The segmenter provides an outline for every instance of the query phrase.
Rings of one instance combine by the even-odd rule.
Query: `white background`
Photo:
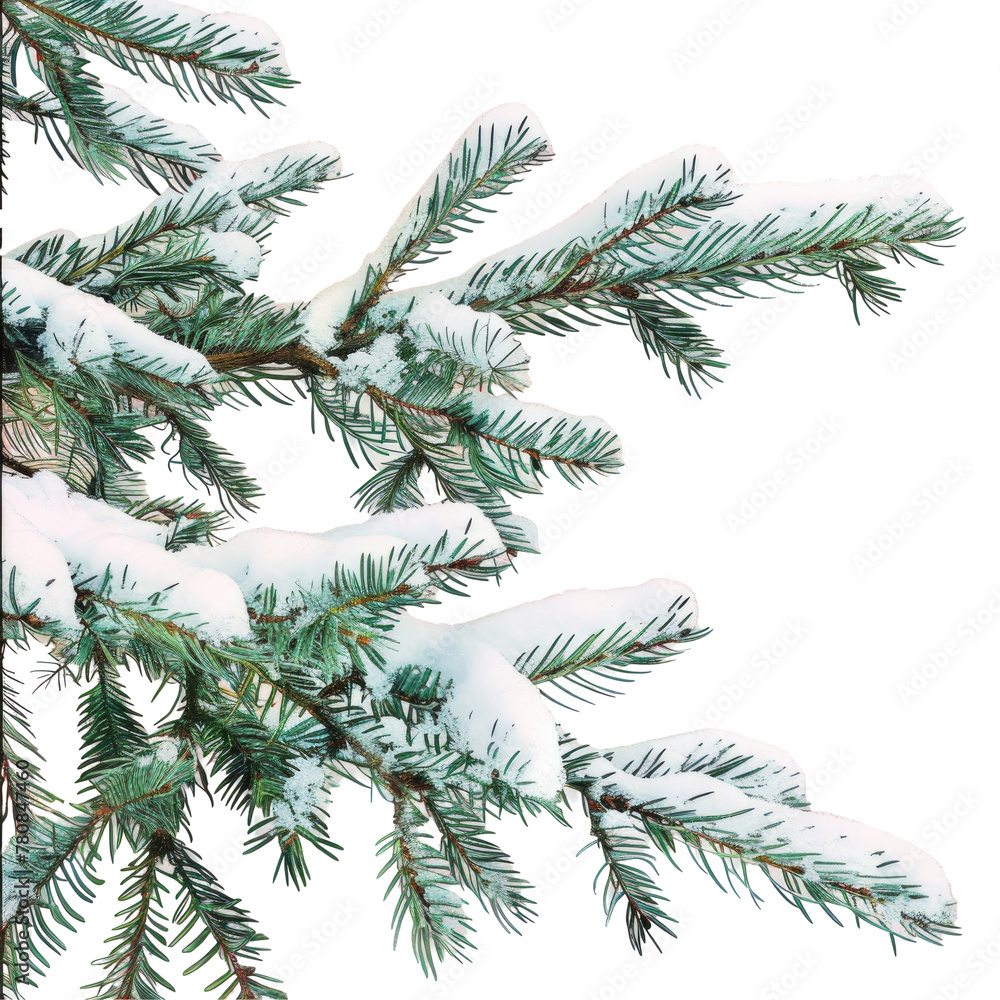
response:
[[[712,635],[617,698],[567,720],[573,731],[596,745],[612,745],[713,724],[786,747],[811,775],[813,805],[890,830],[937,856],[952,878],[965,935],[941,947],[905,945],[894,959],[885,934],[805,920],[768,890],[762,909],[722,893],[689,862],[661,871],[680,928],[661,956],[638,960],[630,951],[619,914],[608,929],[591,887],[596,867],[579,810],[573,826],[501,824],[500,838],[538,888],[539,918],[521,937],[507,937],[482,913],[474,965],[443,965],[438,983],[424,981],[403,940],[394,953],[373,844],[389,825],[389,808],[355,788],[338,789],[332,804],[333,835],[345,848],[340,863],[317,860],[306,892],[271,884],[268,859],[240,857],[240,823],[198,807],[197,844],[229,890],[249,903],[273,947],[265,968],[282,971],[291,996],[508,997],[514,992],[571,998],[694,995],[712,998],[995,997],[1000,977],[1000,916],[997,911],[995,734],[1000,597],[997,563],[997,258],[995,7],[981,3],[758,0],[475,4],[434,0],[236,4],[277,29],[301,84],[270,122],[226,108],[185,105],[163,88],[106,72],[151,107],[198,126],[231,158],[317,138],[337,144],[350,177],[332,184],[276,229],[259,287],[281,299],[307,297],[354,268],[469,121],[495,103],[522,101],[540,115],[558,154],[499,205],[501,212],[416,280],[441,277],[566,216],[632,167],[693,141],[718,146],[745,180],[809,180],[916,172],[964,215],[968,228],[938,266],[895,270],[908,292],[890,316],[854,322],[844,290],[830,280],[804,294],[710,310],[704,326],[732,355],[724,384],[692,400],[618,326],[566,341],[531,339],[532,399],[610,420],[626,444],[627,470],[583,495],[554,480],[544,496],[520,503],[548,540],[543,555],[518,559],[518,574],[427,612],[453,621],[577,586],[612,587],[670,575],[693,586]],[[357,518],[347,498],[363,479],[336,444],[310,436],[306,408],[269,408],[221,419],[218,434],[265,480],[270,494],[250,522],[314,531]],[[4,235],[7,248],[51,228],[101,231],[139,210],[150,196],[133,183],[101,186],[16,128]],[[114,921],[112,882],[38,996],[74,998]],[[68,789],[78,752],[74,691],[35,695],[49,771]],[[179,996],[196,996],[205,980],[181,982]]]

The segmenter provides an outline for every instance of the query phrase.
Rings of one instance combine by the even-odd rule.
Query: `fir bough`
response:
[[[90,70],[91,55],[189,96],[266,107],[291,80],[278,41],[257,21],[197,12],[166,2],[4,2],[4,110],[97,177],[170,186],[136,217],[92,237],[50,232],[9,252],[4,261],[4,644],[48,643],[59,681],[80,685],[81,802],[67,807],[47,789],[18,680],[4,671],[3,780],[16,832],[4,852],[4,984],[15,994],[39,980],[98,890],[100,857],[125,851],[122,903],[91,996],[162,996],[179,947],[194,971],[214,959],[225,996],[284,997],[263,970],[264,935],[197,855],[188,824],[190,797],[202,790],[246,817],[248,852],[261,851],[296,889],[310,880],[309,855],[339,856],[333,786],[343,778],[367,783],[392,805],[393,824],[380,844],[397,939],[406,927],[424,971],[472,948],[465,899],[473,895],[510,931],[534,917],[532,890],[490,832],[491,817],[548,815],[561,822],[577,796],[591,822],[607,916],[623,911],[630,941],[639,951],[674,921],[653,875],[657,854],[675,862],[682,848],[718,882],[749,891],[755,868],[800,910],[845,911],[902,939],[936,940],[953,930],[954,903],[941,870],[893,837],[809,809],[800,769],[780,751],[722,731],[701,731],[619,748],[590,748],[557,725],[546,704],[609,694],[706,634],[687,588],[663,579],[620,591],[570,593],[457,626],[428,626],[407,612],[500,573],[534,543],[533,527],[510,509],[510,498],[538,490],[551,470],[576,484],[620,467],[618,440],[606,424],[517,399],[530,380],[522,336],[620,322],[690,392],[719,379],[720,353],[693,317],[711,303],[830,277],[843,283],[855,310],[884,311],[900,291],[884,274],[886,260],[922,261],[960,230],[937,196],[905,180],[772,187],[736,185],[722,156],[691,147],[637,170],[571,219],[440,283],[399,292],[392,285],[409,270],[434,261],[528,171],[553,155],[540,123],[522,107],[498,107],[470,126],[360,270],[306,303],[279,303],[249,291],[276,217],[340,173],[337,151],[318,142],[228,163],[195,131],[166,122],[102,83]],[[211,412],[221,404],[290,399],[289,391],[310,397],[318,424],[374,470],[356,496],[369,521],[312,535],[263,528],[229,535],[231,515],[251,509],[260,491],[239,460],[211,438]],[[220,510],[188,497],[150,497],[139,473],[158,436],[190,483],[216,496]],[[151,732],[130,701],[127,674],[172,694],[174,705]],[[22,93],[24,65],[45,89]],[[429,481],[445,502],[424,503]]]

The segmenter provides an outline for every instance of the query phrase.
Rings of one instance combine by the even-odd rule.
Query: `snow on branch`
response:
[[[662,776],[670,772],[697,771],[734,785],[747,794],[781,804],[800,808],[807,806],[805,777],[799,766],[788,754],[776,747],[723,730],[705,729],[608,749],[603,755],[621,770],[643,778]]]
[[[516,303],[537,296],[560,297],[569,287],[570,278],[603,275],[624,279],[643,259],[668,250],[735,198],[730,176],[731,168],[719,152],[705,147],[686,147],[631,172],[574,215],[546,231],[477,264],[467,272],[443,284],[439,289],[451,300],[481,308],[488,302],[502,311]]]
[[[436,719],[425,720],[410,729],[406,739],[419,743],[441,727],[455,748],[476,760],[469,773],[487,786],[497,779],[536,800],[555,800],[565,781],[555,723],[538,690],[494,648],[448,627],[432,625],[404,615],[392,633],[393,645],[385,651],[385,663],[368,683],[374,695],[384,692],[399,671],[414,664],[433,673],[446,693],[437,706]]]
[[[897,937],[937,940],[953,929],[954,901],[936,865],[890,836],[807,808],[801,771],[786,753],[734,734],[710,730],[599,751],[563,736],[542,695],[546,684],[607,669],[605,679],[667,659],[701,634],[691,591],[669,580],[606,592],[573,592],[460,625],[435,625],[414,618],[406,609],[427,602],[448,575],[493,570],[503,564],[504,547],[493,523],[475,508],[449,504],[403,511],[316,535],[256,528],[217,546],[189,545],[176,554],[162,550],[165,528],[66,492],[54,475],[42,472],[8,485],[10,560],[3,573],[14,581],[4,618],[37,635],[61,638],[79,662],[90,665],[118,707],[93,733],[85,765],[95,787],[106,799],[127,797],[140,771],[101,772],[97,758],[110,739],[139,748],[149,738],[132,724],[112,664],[140,644],[154,673],[176,669],[148,655],[153,637],[169,631],[186,671],[204,670],[213,682],[195,687],[187,707],[219,759],[220,791],[252,820],[254,804],[265,813],[250,829],[252,850],[273,846],[287,879],[300,886],[309,876],[303,846],[335,853],[324,805],[333,778],[347,767],[363,772],[396,807],[395,828],[385,843],[421,961],[464,954],[469,921],[456,904],[455,886],[468,886],[508,925],[531,916],[528,887],[473,817],[488,810],[530,816],[544,810],[560,817],[566,788],[582,792],[604,862],[606,912],[623,903],[630,940],[642,949],[654,927],[672,933],[664,897],[652,879],[654,850],[673,855],[682,843],[710,873],[714,856],[730,882],[750,888],[747,866],[759,867],[796,906],[814,901],[832,915],[838,905]],[[131,605],[142,622],[122,631],[120,610]],[[44,541],[20,584],[20,556]],[[268,774],[251,798],[248,766]],[[47,590],[46,600],[22,607],[20,594]],[[425,842],[428,823],[442,835],[440,850]],[[74,827],[65,833],[71,853],[84,835]],[[253,750],[255,734],[266,733],[268,750]],[[104,574],[95,591],[83,577]],[[73,640],[83,630],[101,642]]]
[[[18,246],[7,255],[68,284],[91,286],[104,297],[114,297],[116,282],[140,259],[148,263],[164,257],[171,258],[162,284],[168,287],[177,283],[177,264],[170,251],[171,245],[182,239],[199,248],[199,256],[214,267],[204,269],[207,274],[215,274],[221,269],[240,279],[256,276],[261,252],[255,245],[264,237],[283,201],[291,201],[294,193],[316,190],[319,184],[340,176],[340,157],[335,148],[324,143],[303,143],[245,160],[215,162],[181,194],[170,192],[160,196],[135,217],[102,234],[79,238],[62,230]],[[142,284],[158,286],[146,276]],[[228,234],[229,244],[224,242],[222,234]]]
[[[306,851],[337,855],[328,797],[341,777],[367,783],[393,806],[392,829],[382,842],[397,937],[408,919],[415,953],[429,974],[442,958],[468,956],[471,925],[458,893],[466,887],[510,930],[533,915],[529,886],[485,827],[487,814],[564,818],[568,790],[582,793],[602,862],[605,914],[623,907],[630,942],[641,951],[655,928],[672,934],[668,903],[654,880],[656,851],[672,857],[682,843],[709,873],[750,890],[748,867],[759,867],[789,902],[842,908],[898,937],[935,940],[954,930],[954,901],[938,866],[895,838],[807,808],[802,772],[786,753],[734,734],[709,729],[599,751],[562,734],[550,704],[615,690],[705,635],[691,590],[668,579],[610,591],[576,591],[453,626],[423,622],[413,610],[505,570],[515,552],[536,548],[534,526],[511,510],[510,498],[537,491],[552,470],[575,484],[621,467],[619,440],[607,424],[516,397],[529,383],[524,333],[568,333],[582,323],[627,323],[644,350],[691,391],[717,378],[721,355],[693,318],[707,305],[835,276],[857,306],[883,312],[900,292],[883,274],[886,260],[917,262],[960,231],[945,204],[917,181],[893,179],[812,185],[736,185],[721,154],[693,146],[639,168],[568,220],[439,284],[400,290],[406,271],[437,258],[551,149],[539,122],[521,106],[498,107],[471,125],[358,271],[304,304],[247,294],[275,219],[341,170],[335,149],[313,142],[243,161],[225,162],[197,132],[162,121],[91,75],[85,52],[173,86],[183,95],[264,105],[291,82],[278,40],[250,18],[206,15],[163,0],[15,0],[4,4],[5,107],[98,176],[163,177],[176,188],[112,231],[81,238],[61,229],[16,248],[4,260],[4,561],[4,640],[50,642],[58,679],[81,684],[82,781],[95,793],[68,818],[55,813],[36,764],[30,767],[31,826],[24,859],[4,855],[5,876],[28,878],[31,944],[62,948],[45,922],[82,918],[65,904],[64,885],[91,900],[98,849],[127,840],[135,855],[99,992],[155,992],[159,977],[158,896],[171,879],[179,885],[180,939],[225,963],[224,983],[248,996],[284,996],[255,973],[262,937],[186,842],[188,793],[210,789],[247,819],[249,852],[268,850],[286,881],[302,887],[310,876]],[[355,495],[370,519],[317,534],[261,527],[220,539],[227,516],[183,497],[150,497],[136,467],[151,457],[155,428],[192,484],[215,491],[226,510],[249,509],[260,490],[239,461],[210,437],[207,417],[221,403],[291,402],[283,381],[309,399],[322,427],[374,470]],[[175,703],[153,734],[144,729],[123,682],[127,670],[174,690]],[[18,704],[5,734],[3,769],[23,755],[36,759],[27,712]],[[48,90],[27,97],[17,92],[16,63],[23,52]],[[47,961],[33,949],[28,981]],[[5,897],[5,927],[20,902]],[[428,484],[446,501],[425,505]],[[4,669],[5,698],[18,686]]]
[[[512,395],[530,386],[527,353],[511,327],[498,315],[476,311],[466,306],[456,305],[441,294],[431,293],[418,300],[407,314],[406,322],[425,361],[434,370],[451,368],[451,380],[466,387],[489,391],[496,387]]]
[[[284,88],[293,84],[281,44],[268,26],[255,18],[231,13],[220,15],[202,14],[188,6],[163,0],[123,0],[100,3],[84,0],[16,0],[78,44],[142,79],[146,74],[193,97],[237,102],[242,95],[255,104],[277,100],[267,87]]]
[[[175,553],[164,549],[170,535],[162,523],[141,519],[72,491],[54,473],[42,471],[29,478],[5,476],[5,506],[12,515],[5,529],[4,577],[15,581],[8,595],[11,612],[23,620],[80,630],[74,605],[79,590],[99,592],[105,600],[155,606],[158,617],[176,621],[205,640],[216,643],[251,637],[250,621],[265,617],[301,628],[318,617],[342,616],[376,608],[383,614],[392,609],[426,601],[437,588],[453,590],[462,579],[497,574],[507,562],[505,550],[492,523],[476,507],[445,504],[374,517],[368,521],[316,534],[261,528],[243,532],[216,546],[191,544]]]
[[[216,547],[190,546],[178,554],[185,565],[216,570],[237,583],[249,605],[259,602],[266,591],[273,591],[268,615],[301,617],[299,624],[320,610],[305,607],[313,593],[329,585],[336,594],[353,574],[364,574],[367,565],[380,567],[379,583],[343,596],[359,603],[364,596],[371,602],[406,596],[406,603],[415,603],[443,580],[476,570],[483,574],[494,572],[505,559],[505,550],[494,527],[475,506],[448,503],[377,516],[361,523],[314,534],[261,527],[242,532]]]
[[[53,371],[59,374],[69,374],[79,367],[101,370],[114,358],[150,374],[185,384],[214,379],[217,375],[206,359],[196,351],[157,335],[103,298],[64,284],[14,259],[8,259],[4,266],[3,303],[5,323],[22,330],[27,344],[37,349]]]
[[[905,940],[923,939],[939,943],[943,934],[954,933],[955,902],[949,884],[939,866],[921,850],[893,836],[837,816],[771,800],[774,781],[745,790],[726,772],[713,776],[711,767],[679,767],[635,765],[633,748],[624,748],[602,755],[565,736],[563,746],[570,784],[582,792],[596,830],[607,825],[616,830],[624,820],[645,833],[655,847],[671,857],[682,842],[716,881],[709,858],[718,858],[731,885],[734,878],[752,893],[747,866],[759,867],[785,899],[804,910],[803,903],[815,903],[839,923],[832,907],[845,907],[862,920]],[[644,759],[655,749],[655,743],[637,748]],[[625,758],[633,765],[627,770],[615,764]]]
[[[5,555],[5,577],[13,571],[17,580],[28,574],[24,587],[35,585],[37,594],[52,594],[31,613],[40,618],[52,613],[53,621],[66,628],[80,627],[67,588],[93,591],[116,603],[154,604],[160,617],[177,620],[207,640],[216,641],[249,636],[249,622],[243,597],[234,581],[215,570],[191,567],[163,548],[164,534],[161,525],[131,517],[103,503],[67,490],[61,480],[50,472],[39,472],[28,479],[5,476],[5,496],[18,519],[4,526],[4,538],[13,540],[11,563]],[[32,542],[40,535],[45,541],[45,565],[18,557],[29,553]],[[41,585],[40,573],[55,573],[49,585]],[[63,564],[59,567],[53,548],[61,555]]]
[[[695,322],[694,312],[741,295],[763,294],[820,276],[838,277],[854,301],[881,312],[899,294],[882,274],[882,259],[932,261],[922,244],[942,244],[961,230],[936,193],[908,178],[792,185],[738,185],[721,153],[705,147],[687,147],[636,170],[564,222],[488,259],[443,284],[403,290],[388,288],[405,265],[419,261],[418,244],[440,222],[437,197],[467,158],[472,135],[481,154],[484,127],[508,119],[513,110],[503,106],[477,122],[417,195],[384,242],[356,274],[321,293],[303,312],[303,342],[336,369],[333,391],[312,380],[310,388],[324,417],[378,469],[357,494],[368,509],[386,510],[420,503],[419,475],[427,471],[446,498],[475,502],[506,517],[503,495],[535,490],[545,461],[571,481],[616,469],[617,442],[594,424],[561,415],[543,416],[535,405],[497,399],[494,390],[513,394],[526,384],[526,357],[516,337],[528,332],[562,334],[601,321],[628,324],[647,355],[659,359],[690,393],[718,379],[722,353]],[[473,476],[483,482],[479,498],[466,485]],[[525,547],[509,529],[504,536],[511,548]],[[362,393],[376,405],[360,403]]]
[[[458,626],[464,633],[495,646],[536,684],[549,684],[570,697],[586,701],[586,693],[615,694],[615,686],[632,681],[635,675],[647,672],[649,666],[664,662],[681,652],[684,644],[706,635],[707,630],[698,628],[697,604],[691,591],[684,585],[671,580],[653,580],[641,586],[599,591],[575,590],[503,611]],[[546,697],[558,700],[543,687]]]
[[[748,282],[774,283],[801,275],[816,275],[860,261],[874,262],[876,255],[929,259],[916,244],[944,242],[958,232],[948,207],[933,190],[911,178],[877,178],[867,181],[733,185],[727,182],[728,167],[716,151],[686,149],[638,170],[565,222],[479,264],[439,288],[450,300],[500,312],[519,326],[529,320],[525,314],[558,311],[599,292],[615,291],[626,306],[631,294],[650,287],[676,295],[682,304],[739,291]],[[650,175],[664,179],[656,196],[644,190],[636,197],[635,186]],[[667,178],[680,175],[667,189]],[[595,227],[598,219],[612,224]]]
[[[518,332],[562,334],[599,320],[628,323],[648,354],[673,367],[688,391],[716,377],[711,369],[722,367],[717,350],[694,323],[690,311],[740,295],[761,294],[817,276],[836,276],[847,290],[857,313],[859,303],[878,313],[898,299],[900,289],[879,273],[886,268],[880,259],[934,261],[919,244],[944,244],[961,231],[949,208],[933,190],[909,177],[875,178],[868,181],[738,185],[731,181],[729,165],[718,151],[691,146],[636,170],[564,222],[476,265],[445,283],[409,293],[412,300],[436,290],[454,303],[501,315]],[[387,314],[399,315],[391,295],[382,305]]]
[[[155,189],[154,175],[179,190],[191,184],[219,155],[193,127],[168,122],[137,104],[120,90],[102,85],[91,69],[87,54],[94,54],[143,79],[151,78],[175,88],[182,96],[237,104],[246,99],[259,110],[278,99],[275,92],[293,85],[280,42],[264,24],[242,14],[209,15],[167,0],[16,0],[4,5],[4,113],[34,125],[55,150],[100,178],[121,179],[124,168],[143,184]],[[48,90],[27,96],[19,93],[16,67],[21,50]]]
[[[249,395],[245,382],[261,378],[253,368],[289,360],[310,371],[331,372],[331,366],[295,344],[297,310],[243,294],[242,283],[257,276],[264,237],[283,204],[340,173],[337,151],[322,143],[307,143],[244,161],[215,163],[183,192],[162,195],[136,217],[108,232],[81,238],[61,230],[17,247],[5,258],[3,312],[11,369],[6,376],[5,463],[21,471],[42,467],[55,469],[71,485],[125,506],[146,496],[128,461],[148,456],[153,444],[140,433],[143,427],[163,425],[178,448],[173,458],[193,480],[217,492],[227,509],[250,508],[259,491],[241,463],[211,439],[204,425],[208,412],[234,394]],[[245,365],[252,371],[243,381],[229,372]]]
[[[472,213],[493,211],[478,203],[492,195],[504,193],[524,172],[548,159],[551,154],[546,135],[532,113],[519,105],[503,105],[483,115],[466,130],[441,165],[409,203],[380,246],[368,256],[357,273],[314,297],[306,318],[308,344],[318,351],[334,348],[340,353],[365,341],[379,330],[379,319],[372,333],[365,329],[365,320],[392,283],[410,267],[431,261],[446,251],[436,247],[452,242],[472,224],[481,221]]]

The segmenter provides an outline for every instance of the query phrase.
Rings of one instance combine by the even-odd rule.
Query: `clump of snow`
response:
[[[320,353],[328,351],[336,345],[339,328],[346,318],[353,303],[358,301],[370,277],[393,271],[404,249],[424,239],[428,229],[427,205],[434,197],[451,197],[453,191],[468,187],[473,190],[482,184],[512,146],[533,150],[534,156],[544,156],[550,152],[548,140],[537,118],[522,105],[506,104],[489,110],[469,126],[440,165],[406,206],[377,249],[368,255],[354,274],[334,284],[312,299],[304,317],[307,344]]]
[[[148,767],[156,762],[171,765],[176,763],[180,754],[181,740],[166,738],[155,741],[152,751],[134,757],[130,763],[142,767]]]
[[[720,772],[712,776],[736,786],[749,795],[788,805],[804,805],[806,797],[805,775],[792,757],[777,747],[724,730],[704,729],[606,750],[603,755],[622,770],[646,778],[659,776],[678,771]]]
[[[375,696],[390,689],[393,676],[415,664],[440,675],[441,685],[447,692],[437,720],[445,728],[454,747],[471,755],[480,763],[472,772],[487,784],[497,777],[540,799],[553,800],[566,782],[555,722],[537,688],[495,649],[448,626],[426,623],[404,614],[392,632],[394,643],[385,650],[385,665],[372,670],[370,685]]]
[[[261,247],[253,237],[238,231],[231,232],[203,233],[200,238],[204,251],[212,255],[216,266],[227,271],[230,276],[238,280],[254,279],[258,276],[262,258]]]
[[[218,231],[243,227],[232,220],[238,219],[240,209],[262,218],[272,217],[265,200],[285,193],[288,188],[288,178],[297,175],[308,161],[314,164],[320,161],[326,163],[323,176],[331,179],[339,174],[339,154],[334,146],[321,142],[306,142],[285,147],[242,160],[224,160],[213,166],[196,184],[203,183],[206,190],[222,192],[230,198],[235,214],[230,218],[223,216],[220,222],[210,227]]]
[[[301,606],[302,594],[314,591],[325,581],[332,581],[338,568],[357,572],[369,557],[377,563],[396,559],[404,553],[407,544],[397,537],[376,535],[327,541],[321,534],[290,531],[262,527],[241,532],[216,547],[190,546],[177,554],[185,564],[216,571],[236,582],[248,602],[272,586],[278,598],[274,613],[280,615],[292,612]],[[416,566],[407,580],[413,586],[425,585],[427,578]]]
[[[737,847],[745,860],[774,865],[784,865],[807,880],[848,886],[862,891],[857,901],[869,900],[875,913],[890,927],[901,930],[907,916],[948,924],[954,921],[956,905],[949,884],[940,867],[920,849],[889,834],[834,815],[775,803],[750,795],[725,780],[689,770],[644,777],[618,769],[609,759],[599,757],[585,769],[595,798],[628,801],[630,809],[643,809],[717,841]]]
[[[445,503],[377,516],[359,524],[344,526],[319,533],[296,532],[270,528],[259,528],[241,532],[217,547],[191,546],[177,554],[187,565],[213,569],[236,581],[248,601],[258,596],[265,588],[274,587],[278,598],[275,614],[286,614],[298,605],[304,592],[314,591],[324,580],[332,582],[338,570],[357,572],[370,560],[387,564],[411,554],[411,564],[405,580],[414,589],[431,583],[420,561],[446,561],[457,552],[457,557],[482,556],[499,553],[503,548],[493,524],[473,505]]]
[[[364,392],[370,385],[390,394],[396,393],[403,386],[406,363],[400,355],[401,334],[385,333],[376,337],[366,348],[351,353],[347,358],[338,360],[339,381],[347,387]]]
[[[113,356],[148,371],[172,377],[175,381],[187,383],[215,378],[216,374],[206,359],[198,352],[153,332],[104,299],[60,282],[12,258],[4,258],[4,279],[17,289],[19,302],[28,306],[28,311],[9,318],[16,326],[28,319],[45,318],[45,327],[39,339],[39,347],[55,370],[68,375],[78,365],[91,365],[100,369],[102,361]]]
[[[590,248],[599,247],[611,238],[684,200],[696,197],[704,202],[728,198],[732,193],[732,173],[730,164],[721,152],[711,147],[690,145],[638,167],[617,181],[596,199],[589,203],[568,219],[537,237],[531,238],[525,243],[544,243],[547,248],[561,247],[581,237]]]
[[[114,353],[109,332],[104,321],[106,311],[96,304],[105,300],[91,301],[87,293],[66,289],[51,300],[47,309],[45,330],[40,340],[41,350],[54,369],[61,373],[71,374],[76,366],[100,368],[100,362],[112,358]]]
[[[154,523],[136,519],[101,502],[73,492],[52,472],[39,472],[29,479],[6,477],[5,496],[12,509],[61,552],[76,586],[98,587],[110,571],[107,590],[108,598],[117,602],[147,602],[156,599],[156,615],[177,616],[182,627],[191,629],[200,637],[212,643],[250,635],[246,605],[238,587],[230,578],[211,569],[194,568],[163,548],[164,529]]]
[[[930,231],[931,227],[949,208],[932,188],[914,178],[893,177],[864,180],[797,183],[758,183],[734,187],[735,201],[710,213],[710,218],[695,231],[678,231],[669,239],[643,246],[644,261],[668,269],[682,260],[684,270],[694,270],[719,258],[729,249],[747,259],[776,247],[782,254],[815,246],[826,248],[844,238],[851,239],[863,228],[865,243],[893,237],[895,229],[902,224],[910,236]],[[865,224],[840,233],[839,228],[858,215],[867,216]],[[692,257],[690,247],[698,245],[698,252]]]
[[[130,5],[136,9],[134,14],[143,20],[166,22],[163,30],[201,50],[199,55],[224,71],[248,71],[248,57],[235,54],[241,51],[258,54],[255,60],[260,63],[263,72],[288,75],[289,71],[282,43],[269,25],[252,16],[228,12],[224,14],[203,14],[190,6],[163,0],[141,0]]]
[[[44,320],[47,307],[52,297],[51,287],[42,280],[45,276],[31,268],[21,265],[12,257],[5,257],[3,269],[3,319],[5,324],[16,326]]]
[[[109,85],[101,85],[101,94],[107,102],[104,113],[119,139],[126,144],[136,144],[145,152],[187,162],[196,165],[195,169],[205,169],[221,155],[201,132],[191,125],[166,121],[138,103],[125,91]]]
[[[503,518],[502,525],[505,532],[505,536],[516,549],[527,552],[537,552],[539,547],[537,525],[526,516],[508,513]]]
[[[614,635],[623,646],[661,633],[676,634],[678,638],[697,628],[698,614],[697,603],[690,589],[675,580],[655,579],[638,586],[604,590],[574,590],[510,608],[457,626],[465,634],[494,646],[523,672],[530,675],[536,664],[552,650],[572,649],[589,637],[599,633],[604,639]]]
[[[729,205],[712,214],[712,221],[719,223],[721,228],[737,223],[745,225],[768,219],[775,230],[793,236],[803,231],[809,231],[831,220],[845,221],[852,215],[871,207],[873,218],[883,217],[883,221],[869,233],[869,239],[923,206],[932,218],[948,212],[949,206],[933,187],[916,177],[894,176],[845,181],[791,182],[766,182],[741,185],[734,189],[738,197]]]
[[[491,433],[503,439],[520,433],[530,425],[532,429],[530,447],[541,450],[540,459],[549,458],[546,442],[550,442],[555,455],[566,456],[577,450],[584,451],[583,446],[603,443],[599,464],[606,471],[621,466],[620,448],[617,435],[606,422],[595,416],[571,415],[547,405],[476,390],[462,396],[462,404],[472,425],[478,430]],[[584,458],[590,460],[591,456],[585,453]],[[505,447],[497,441],[497,447]]]
[[[495,382],[508,391],[524,389],[531,383],[528,373],[528,355],[511,327],[498,314],[479,312],[468,306],[454,304],[439,292],[432,291],[417,298],[406,316],[406,324],[416,336],[417,345],[427,351],[443,352],[455,358],[487,389]]]
[[[175,739],[164,739],[156,742],[155,753],[156,759],[161,762],[171,764],[175,763],[179,756],[181,745],[180,741]]]
[[[335,346],[335,331],[343,322],[358,299],[360,288],[353,277],[338,282],[324,289],[311,299],[303,315],[303,328],[301,336],[304,343],[319,354],[325,354]]]
[[[611,810],[598,813],[594,818],[602,830],[609,831],[626,830],[630,832],[638,832],[641,828],[639,822],[633,819],[628,813]]]
[[[201,237],[219,255],[220,263],[238,277],[253,277],[259,269],[260,248],[254,235],[260,235],[274,216],[269,200],[285,193],[299,181],[336,176],[339,171],[337,150],[324,143],[303,143],[240,161],[220,161],[210,157],[198,165],[203,171],[183,192],[166,192],[154,200],[140,214],[106,232],[80,238],[67,231],[57,231],[17,247],[5,257],[5,284],[7,266],[20,262],[30,268],[40,261],[38,246],[63,235],[56,261],[103,259],[108,252],[120,250],[122,234],[147,228],[151,220],[170,221],[174,226],[161,237],[166,241],[190,233]],[[35,311],[23,312],[17,320],[17,309],[10,309],[13,323],[43,318],[45,302],[55,294],[50,284],[42,283],[37,301],[42,305]],[[107,283],[108,270],[83,275],[78,286],[96,290]],[[17,269],[17,291],[27,304],[31,299],[31,274]]]
[[[3,543],[3,606],[5,611],[23,613],[36,601],[31,613],[42,620],[59,624],[75,632],[80,628],[75,611],[75,592],[67,563],[58,547],[54,544],[15,509],[14,505],[5,497],[3,501],[2,539]]]
[[[302,758],[294,761],[293,772],[286,780],[282,788],[282,796],[272,803],[272,813],[275,823],[281,828],[288,831],[309,827],[311,813],[321,802],[321,795],[326,777],[323,765],[313,758]]]
[[[77,239],[76,234],[69,230],[61,228],[48,231],[7,251],[7,256],[32,266],[32,249],[44,244],[49,244],[58,241],[64,246],[71,246]]]
[[[446,502],[423,505],[419,507],[375,515],[357,524],[340,526],[323,533],[325,540],[335,540],[372,534],[390,535],[404,540],[407,544],[424,548],[432,548],[440,544],[443,548],[456,549],[461,547],[461,555],[472,554],[477,555],[502,551],[503,547],[495,524],[474,504]]]

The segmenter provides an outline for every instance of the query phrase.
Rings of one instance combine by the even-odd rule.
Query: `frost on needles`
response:
[[[407,928],[423,969],[472,949],[467,904],[474,896],[511,931],[535,915],[531,889],[489,830],[492,816],[550,817],[562,823],[577,800],[591,823],[607,915],[623,911],[631,943],[641,950],[656,930],[671,934],[669,904],[653,877],[656,856],[687,853],[714,878],[757,897],[752,870],[802,911],[847,912],[902,939],[937,940],[954,929],[954,900],[937,864],[893,837],[810,809],[800,769],[779,749],[709,729],[610,749],[583,744],[565,728],[574,700],[610,694],[706,634],[688,588],[665,579],[615,591],[576,591],[455,626],[429,625],[412,611],[498,576],[535,543],[534,528],[510,506],[555,471],[574,484],[620,467],[618,438],[607,424],[520,398],[529,385],[526,333],[563,335],[581,324],[620,323],[690,392],[715,381],[724,363],[694,317],[710,305],[836,277],[855,306],[883,312],[900,291],[883,273],[889,260],[919,262],[960,230],[931,190],[908,179],[738,186],[719,152],[688,147],[637,170],[568,220],[453,277],[401,290],[400,277],[435,260],[553,150],[537,119],[522,107],[500,106],[472,124],[361,267],[308,302],[279,303],[251,290],[276,219],[341,171],[337,151],[315,142],[231,163],[190,127],[172,124],[101,83],[89,68],[92,55],[191,97],[264,107],[292,82],[280,44],[265,26],[238,15],[205,15],[172,2],[12,1],[4,6],[4,111],[96,176],[169,187],[135,217],[99,234],[45,233],[4,257],[4,640],[16,647],[41,639],[56,663],[49,681],[80,686],[80,802],[66,806],[46,785],[19,679],[4,666],[4,792],[23,833],[5,848],[4,957],[9,990],[37,981],[97,890],[100,855],[126,849],[125,887],[92,995],[159,997],[171,975],[167,925],[198,967],[215,958],[223,971],[215,984],[251,998],[284,996],[263,968],[264,938],[247,912],[198,857],[187,819],[191,797],[205,792],[246,817],[248,852],[263,851],[287,883],[305,885],[310,852],[338,857],[335,785],[344,778],[369,784],[392,808],[382,853],[397,937]],[[214,408],[287,402],[296,394],[311,401],[317,424],[373,472],[356,497],[368,520],[314,534],[276,528],[230,530],[260,491],[240,461],[211,437]],[[201,496],[150,496],[140,470],[159,445]],[[134,708],[127,689],[146,680],[175,699],[151,731]],[[27,789],[12,778],[18,761],[28,762]],[[23,93],[26,71],[44,89]]]

